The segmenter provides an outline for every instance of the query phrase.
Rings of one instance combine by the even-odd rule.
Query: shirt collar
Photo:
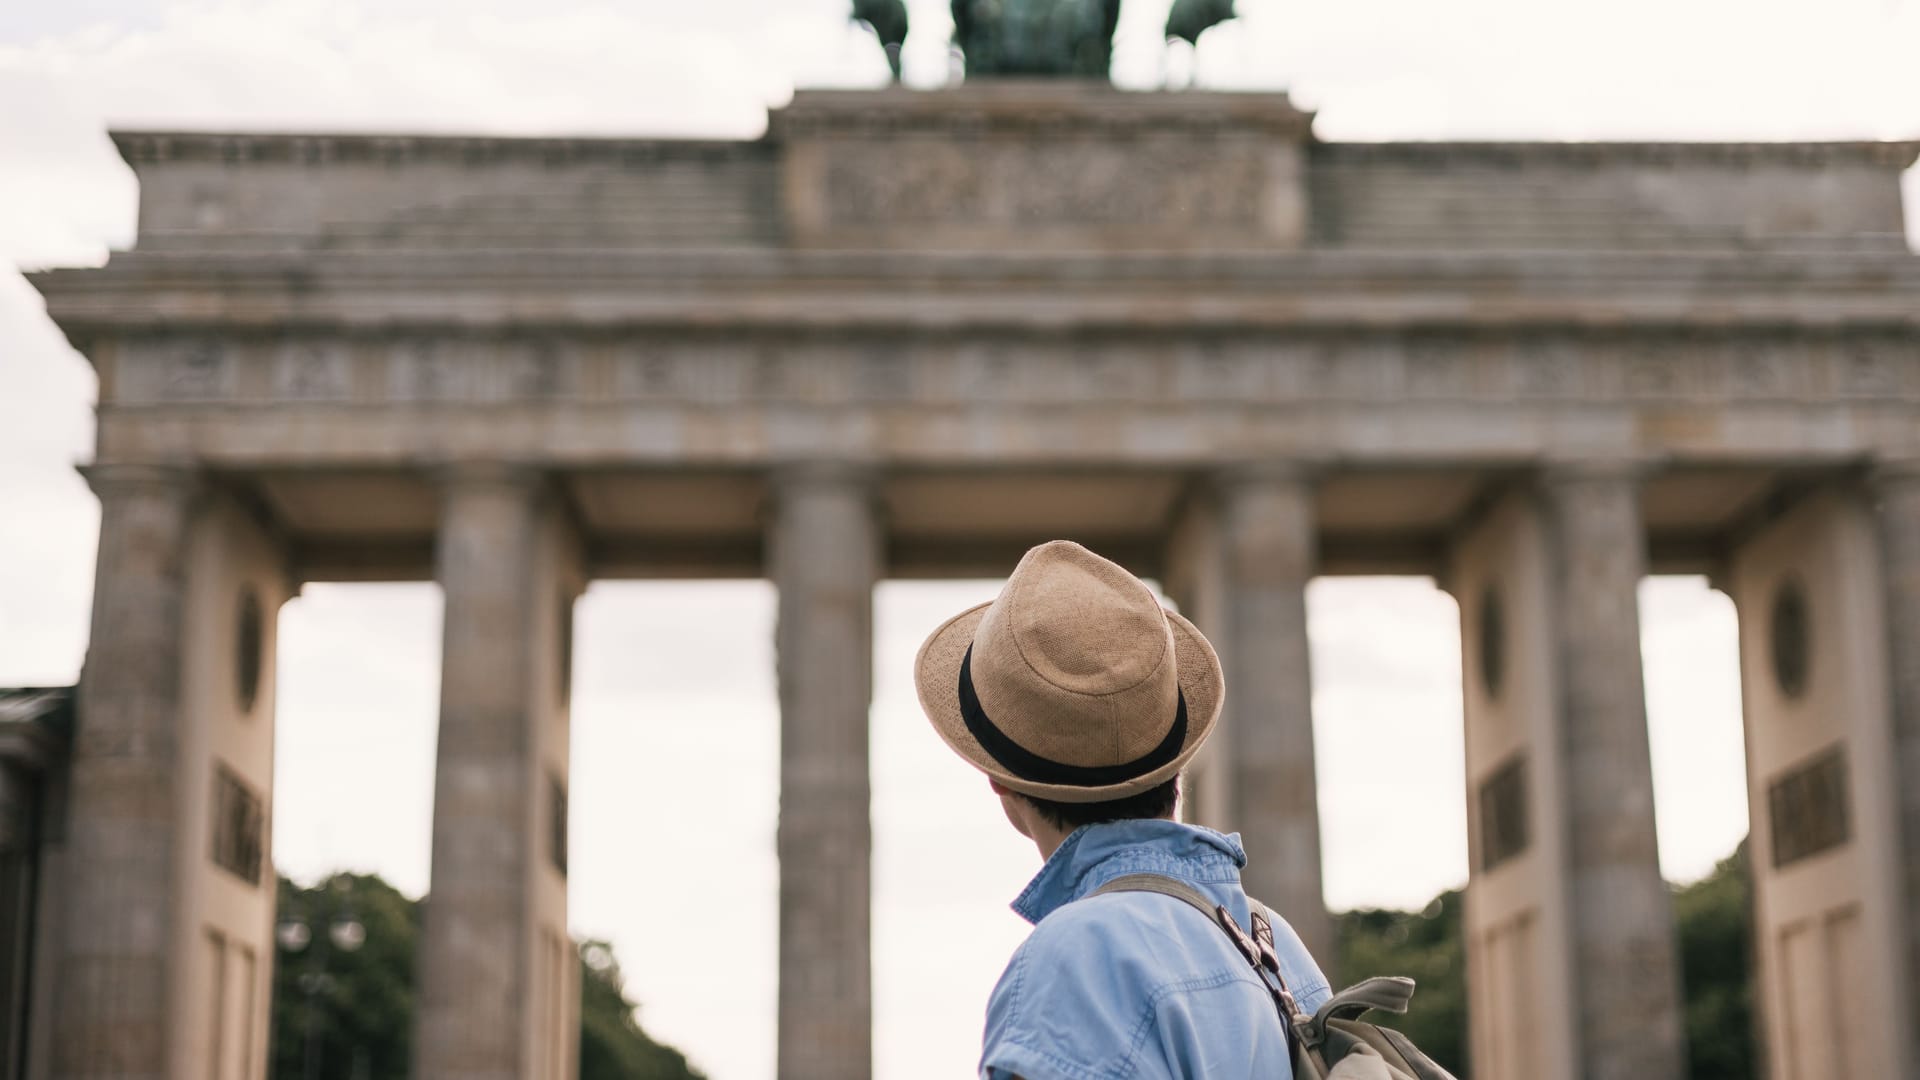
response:
[[[1162,819],[1144,820],[1138,819],[1082,826],[1070,834],[1011,905],[1014,912],[1034,924],[1064,905],[1085,896],[1115,878],[1134,873],[1158,873],[1194,883],[1236,882],[1247,859],[1238,834],[1223,834],[1207,828]]]

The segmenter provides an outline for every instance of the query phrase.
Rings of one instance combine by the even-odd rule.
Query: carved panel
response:
[[[1780,583],[1775,592],[1768,619],[1768,641],[1772,672],[1781,694],[1789,700],[1803,697],[1807,687],[1812,650],[1810,640],[1813,625],[1804,588],[1798,579],[1790,577]]]
[[[213,341],[191,341],[183,344],[174,352],[164,380],[163,397],[173,401],[217,400],[232,395],[232,369],[227,351]]]
[[[216,765],[212,806],[212,832],[209,855],[215,864],[250,885],[259,886],[263,872],[266,830],[264,803],[260,795],[235,773],[223,765]]]
[[[1531,843],[1528,809],[1528,779],[1525,755],[1517,755],[1482,782],[1478,795],[1479,806],[1481,871],[1488,871],[1525,852]]]
[[[1261,224],[1268,184],[1267,158],[1260,143],[1159,138],[1126,142],[1065,137],[1054,141],[974,140],[970,141],[926,140],[851,141],[833,145],[824,176],[826,221],[837,227],[994,224],[1043,229],[1075,225],[1219,227],[1255,227]]]
[[[1767,788],[1774,868],[1778,869],[1846,844],[1850,838],[1849,788],[1844,745],[1829,750],[1777,777]]]
[[[1501,405],[1664,406],[1681,399],[1702,404],[1920,404],[1920,341],[1888,335],[1798,339],[1661,337],[1615,339],[1562,335],[1262,334],[1197,339],[1189,335],[903,337],[781,341],[676,339],[664,336],[597,347],[566,337],[496,341],[402,337],[356,345],[340,338],[259,343],[162,342],[124,350],[117,363],[112,402],[155,406],[253,402],[263,405],[619,401],[723,407],[759,403],[867,404],[1132,404],[1171,400],[1241,406],[1354,402],[1413,408],[1424,402]],[[369,373],[356,394],[355,355]],[[248,390],[243,372],[271,374]]]
[[[265,659],[265,616],[258,592],[248,585],[242,592],[237,616],[235,649],[236,695],[242,717],[250,718],[257,702]]]
[[[551,864],[563,878],[567,875],[569,867],[569,805],[566,784],[557,774],[550,773],[548,777],[548,825],[549,829],[548,848]]]
[[[471,396],[472,364],[460,357],[458,347],[429,340],[395,342],[388,356],[388,396],[396,402],[460,401]]]
[[[350,353],[343,341],[297,341],[282,345],[275,360],[274,395],[279,401],[300,403],[343,402],[351,399]]]

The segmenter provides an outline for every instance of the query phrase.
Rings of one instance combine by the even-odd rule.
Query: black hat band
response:
[[[1188,713],[1184,693],[1177,690],[1178,704],[1174,720],[1166,737],[1153,750],[1131,762],[1109,766],[1078,766],[1059,762],[1037,755],[1021,746],[998,727],[982,708],[970,675],[971,645],[960,666],[958,692],[962,717],[970,733],[990,757],[1015,776],[1031,782],[1074,787],[1102,787],[1125,783],[1153,772],[1176,760],[1187,739]]]

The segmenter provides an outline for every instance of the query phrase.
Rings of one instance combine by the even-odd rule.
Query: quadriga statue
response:
[[[966,73],[973,78],[1001,76],[1107,78],[1111,64],[1113,36],[1119,20],[1121,0],[952,0],[954,43],[964,55]],[[901,77],[900,51],[908,32],[908,15],[904,0],[852,0],[852,19],[870,28],[885,50],[895,78]],[[1234,0],[1175,0],[1167,25],[1168,38],[1195,42],[1207,29],[1234,17]]]
[[[1119,21],[1120,0],[952,0],[955,43],[963,53],[968,77],[1015,76],[1107,78],[1111,64],[1113,35]]]

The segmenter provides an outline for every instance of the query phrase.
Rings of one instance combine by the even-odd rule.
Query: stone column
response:
[[[1175,514],[1165,550],[1165,564],[1161,584],[1167,596],[1185,617],[1197,625],[1222,657],[1229,655],[1229,635],[1225,622],[1228,591],[1221,534],[1221,518],[1218,495],[1212,484],[1198,484],[1190,491]],[[1182,777],[1181,817],[1184,821],[1231,832],[1226,765],[1232,733],[1229,726],[1222,726],[1187,766]]]
[[[1221,761],[1226,775],[1229,825],[1240,831],[1250,860],[1243,878],[1247,891],[1282,914],[1329,973],[1337,962],[1333,930],[1324,903],[1312,716],[1312,694],[1304,592],[1317,563],[1313,484],[1304,470],[1278,466],[1232,471],[1220,480],[1221,538],[1225,575],[1225,640],[1222,658],[1227,684]]]
[[[446,476],[437,558],[444,599],[443,671],[436,771],[430,893],[425,907],[414,1074],[422,1080],[537,1080],[570,1075],[575,1026],[572,950],[565,923],[565,672],[560,667],[575,586],[569,574],[570,544],[543,476],[507,468],[463,467]]]
[[[21,1060],[26,1041],[23,1006],[28,992],[29,959],[33,934],[32,897],[37,889],[34,841],[37,794],[35,777],[19,764],[8,759],[0,747],[0,1060],[10,1068]]]
[[[811,466],[777,477],[769,544],[770,573],[780,594],[776,638],[782,728],[780,812],[777,843],[781,869],[779,928],[778,1075],[783,1080],[860,1080],[871,1075],[870,862],[869,708],[871,699],[872,591],[881,571],[881,544],[870,482],[857,470]]]
[[[173,954],[176,850],[201,838],[179,835],[176,817],[182,799],[180,758],[189,538],[199,488],[194,474],[183,469],[101,466],[87,473],[102,507],[90,646],[80,684],[77,731],[71,755],[67,864],[69,905],[50,962],[58,976],[50,1033],[51,1075],[56,1080],[166,1076],[172,1044],[168,991],[179,957]]]
[[[1920,458],[1882,467],[1876,472],[1874,490],[1885,579],[1891,700],[1903,874],[1902,886],[1905,929],[1908,1063],[1920,1063]]]
[[[1568,836],[1567,865],[1580,1058],[1587,1080],[1680,1080],[1686,1067],[1671,907],[1659,864],[1641,658],[1637,589],[1646,567],[1636,474],[1626,466],[1558,468],[1541,485],[1550,564],[1547,579],[1557,590],[1553,615]]]

